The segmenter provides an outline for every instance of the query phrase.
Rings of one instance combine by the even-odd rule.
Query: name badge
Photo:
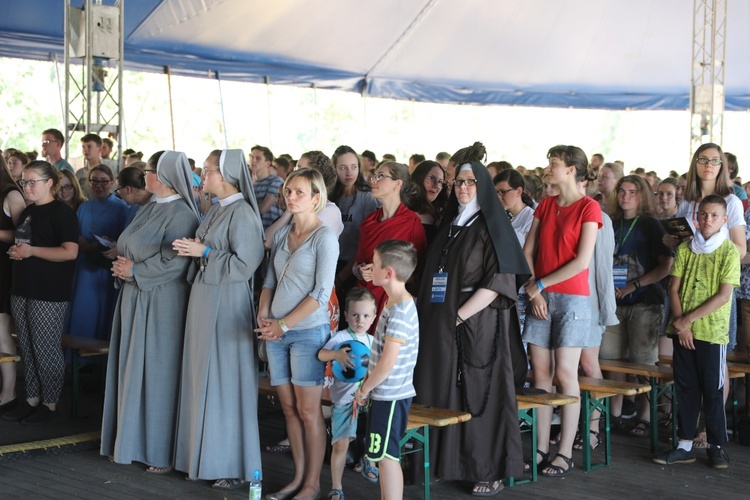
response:
[[[434,273],[433,276],[430,301],[432,303],[444,303],[446,294],[447,287],[448,273]]]
[[[613,272],[614,288],[624,288],[627,284],[628,265],[614,265],[613,268]]]

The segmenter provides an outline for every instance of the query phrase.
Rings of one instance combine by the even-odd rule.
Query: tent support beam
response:
[[[700,144],[709,142],[721,145],[723,137],[723,119],[725,99],[725,64],[726,40],[727,0],[694,0],[692,61],[690,102],[691,124],[690,156]]]

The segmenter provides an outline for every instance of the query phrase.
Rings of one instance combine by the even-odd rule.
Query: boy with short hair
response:
[[[377,245],[373,258],[373,284],[384,287],[388,300],[379,317],[372,348],[367,377],[356,393],[357,404],[363,404],[369,396],[371,400],[367,429],[367,458],[379,463],[381,492],[381,499],[401,499],[403,495],[403,477],[400,464],[400,442],[405,433],[411,402],[416,393],[413,384],[413,373],[417,358],[419,342],[419,326],[416,305],[404,286],[416,267],[417,257],[413,244],[400,240],[387,240]]]
[[[357,437],[357,415],[354,411],[354,400],[356,388],[359,384],[346,382],[335,378],[330,388],[330,395],[333,403],[331,408],[332,446],[331,465],[332,489],[327,496],[333,500],[344,500],[342,478],[349,443]],[[357,340],[372,349],[372,337],[367,333],[375,318],[377,309],[374,295],[366,288],[355,287],[347,293],[345,314],[349,327],[336,333],[318,353],[318,360],[325,362],[336,360],[344,367],[354,367],[349,354],[350,349],[342,349],[334,350],[340,343],[349,340]],[[378,470],[363,456],[362,463],[362,473],[368,480],[378,481]]]
[[[673,318],[669,333],[673,339],[674,351],[673,364],[675,388],[678,405],[678,430],[679,444],[676,448],[653,459],[657,463],[666,465],[696,462],[693,441],[702,399],[709,446],[707,450],[709,467],[726,470],[729,458],[723,448],[727,444],[726,420],[723,392],[732,290],[740,281],[740,255],[724,227],[727,220],[727,202],[718,195],[708,195],[701,202],[697,213],[699,230],[692,241],[682,243],[678,248],[673,267],[669,296]]]

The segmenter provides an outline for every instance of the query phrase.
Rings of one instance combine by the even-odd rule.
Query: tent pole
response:
[[[167,76],[168,87],[169,101],[170,117],[171,129],[172,149],[174,150],[176,149],[175,136],[174,117],[173,110],[172,89],[171,82],[171,71],[169,66],[165,66],[165,72]]]
[[[269,148],[271,149],[273,148],[272,129],[271,106],[271,99],[270,78],[267,76],[265,76],[264,79],[266,85],[267,93],[267,108],[268,128]]]
[[[220,76],[219,72],[217,70],[216,75],[218,84],[220,99],[220,104],[222,120],[223,129],[224,133],[225,145],[225,149],[229,149],[228,140],[227,129],[225,115],[223,95],[221,83]]]
[[[318,108],[317,91],[317,87],[315,83],[312,84],[314,103],[314,136],[316,147],[318,143]]]
[[[60,102],[63,126],[62,129],[67,131],[66,116],[66,112],[62,85],[60,76],[58,56],[54,53],[54,64]]]

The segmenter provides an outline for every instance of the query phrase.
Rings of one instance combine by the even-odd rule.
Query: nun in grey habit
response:
[[[187,275],[191,261],[179,257],[171,247],[174,239],[194,234],[199,224],[199,215],[192,196],[191,173],[187,157],[182,152],[166,151],[157,153],[150,159],[146,173],[146,187],[154,196],[154,200],[142,207],[120,236],[117,243],[119,257],[113,264],[113,271],[121,288],[114,315],[107,374],[101,441],[101,454],[113,457],[115,462],[126,464],[136,461],[149,465],[148,472],[165,473],[174,466],[174,440],[184,335],[184,325],[190,291]]]
[[[173,242],[180,255],[197,257],[198,272],[192,287],[187,315],[177,427],[175,468],[188,474],[189,479],[217,480],[213,486],[219,489],[230,489],[252,479],[254,470],[261,468],[257,415],[257,366],[253,328],[255,317],[250,281],[264,255],[262,226],[251,182],[251,175],[242,150],[213,151],[206,160],[204,189],[219,197],[219,202],[209,209],[193,240],[184,239]]]

